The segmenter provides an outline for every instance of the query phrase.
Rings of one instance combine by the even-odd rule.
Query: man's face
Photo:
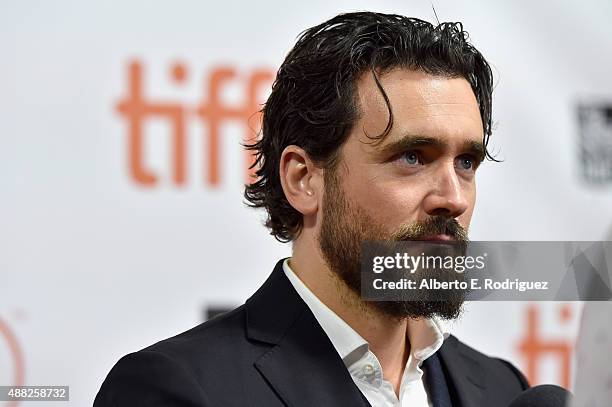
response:
[[[383,133],[388,121],[388,110],[371,74],[364,74],[357,83],[358,98],[361,115],[348,139],[341,148],[338,167],[325,173],[325,192],[323,200],[323,218],[319,235],[319,243],[325,259],[329,265],[351,289],[360,294],[360,265],[361,243],[365,240],[465,240],[475,203],[475,170],[482,158],[484,150],[482,143],[483,127],[477,102],[469,83],[463,78],[446,78],[404,69],[397,69],[382,76],[380,80],[392,106],[394,122],[391,132],[378,145],[368,138]],[[430,317],[436,315],[451,319],[458,315],[462,304],[438,301],[430,303],[380,302],[374,304],[387,314],[399,317]]]

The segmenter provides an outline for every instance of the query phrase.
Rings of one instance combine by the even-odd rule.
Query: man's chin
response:
[[[392,318],[403,319],[438,318],[444,320],[453,320],[459,318],[463,311],[463,302],[433,301],[368,301],[368,304],[383,314]]]

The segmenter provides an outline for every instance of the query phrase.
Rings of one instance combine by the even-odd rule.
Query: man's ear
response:
[[[285,195],[291,206],[304,215],[314,215],[318,209],[319,202],[322,198],[322,170],[316,167],[307,154],[302,148],[294,145],[289,145],[283,151],[281,157],[279,170],[281,183]]]

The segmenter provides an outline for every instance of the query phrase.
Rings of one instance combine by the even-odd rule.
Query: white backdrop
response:
[[[276,242],[261,224],[264,214],[244,207],[245,157],[238,143],[248,130],[245,118],[254,101],[264,102],[269,85],[253,82],[256,73],[273,73],[301,31],[341,12],[364,10],[392,12],[435,21],[430,1],[281,2],[121,1],[90,2],[58,1],[4,1],[0,3],[0,372],[0,384],[69,385],[73,406],[90,405],[105,375],[120,356],[187,329],[204,320],[207,308],[238,306],[264,281],[278,258],[290,255],[290,247]],[[462,21],[472,40],[492,64],[497,83],[494,95],[495,133],[491,142],[505,162],[483,164],[478,177],[479,195],[471,229],[471,240],[603,240],[612,224],[612,180],[594,184],[581,176],[579,104],[597,103],[612,106],[612,25],[612,4],[604,0],[583,3],[557,2],[490,2],[484,1],[435,1],[440,21]],[[579,320],[580,304],[473,303],[452,332],[481,351],[512,360],[536,383],[551,382],[570,386],[568,366]],[[118,108],[136,82],[128,76],[131,63],[140,64],[143,102],[176,113],[184,127],[185,157],[177,161],[172,154],[177,129],[165,116],[148,116],[142,122],[143,153],[137,154],[131,145],[128,119]],[[151,184],[131,170],[139,163],[158,180]],[[218,152],[210,149],[211,126],[218,123]],[[183,181],[176,183],[173,167],[184,165]],[[233,70],[234,76],[219,80],[222,70]],[[247,96],[253,84],[256,98]],[[220,96],[214,104],[215,85]]]

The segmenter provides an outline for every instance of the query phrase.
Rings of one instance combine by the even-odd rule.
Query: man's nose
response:
[[[462,183],[453,165],[445,165],[435,172],[431,190],[425,198],[423,203],[425,212],[432,216],[443,216],[456,218],[465,212],[468,208],[469,203],[465,187]]]

